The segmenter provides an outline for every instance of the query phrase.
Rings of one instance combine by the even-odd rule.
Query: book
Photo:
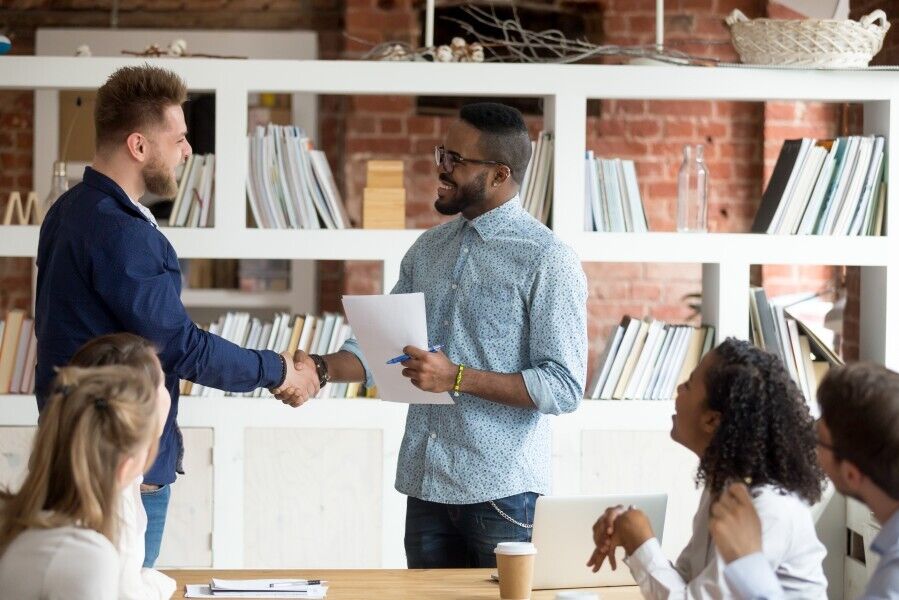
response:
[[[697,366],[704,355],[711,350],[714,339],[714,328],[709,326],[695,326],[670,324],[657,320],[648,323],[626,315],[612,333],[588,391],[590,399],[651,400],[667,400],[675,397],[677,388]],[[623,392],[618,392],[623,385]]]
[[[630,160],[597,158],[589,150],[585,157],[585,226],[587,230],[606,232],[633,232],[644,233],[648,231],[646,216],[636,177],[635,163]]]
[[[770,179],[762,197],[761,203],[751,229],[752,233],[768,233],[787,187],[793,174],[794,168],[799,158],[803,144],[802,140],[793,139],[785,141],[779,155]]]
[[[25,311],[16,309],[8,311],[2,336],[0,340],[0,394],[9,393],[16,361],[16,356],[19,346],[21,330],[25,319]]]

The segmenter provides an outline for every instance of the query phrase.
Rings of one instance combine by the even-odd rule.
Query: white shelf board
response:
[[[297,293],[289,291],[265,291],[257,292],[232,289],[196,289],[184,288],[181,293],[182,302],[188,307],[220,307],[232,309],[241,309],[275,307],[289,307],[297,301]]]
[[[562,240],[571,245],[584,262],[710,263],[734,262],[750,264],[800,264],[882,266],[889,264],[892,253],[890,238],[883,236],[841,237],[833,236],[790,236],[731,233],[688,234],[676,232],[626,233],[583,232]],[[423,230],[284,230],[250,229],[227,233],[214,228],[202,229],[162,228],[181,258],[257,258],[311,260],[383,260],[400,259]],[[0,256],[32,257],[36,255],[39,228],[35,226],[0,226]]]
[[[363,94],[548,96],[570,94],[599,98],[778,100],[814,100],[835,102],[885,100],[895,95],[899,73],[871,71],[740,69],[664,66],[511,64],[450,64],[414,62],[179,59],[149,59],[153,64],[179,72],[193,90],[242,89],[251,91],[300,92],[331,94]],[[147,58],[100,58],[9,56],[0,61],[0,87],[16,89],[79,89],[99,87],[110,73],[121,66],[145,64]]]
[[[290,230],[248,229],[236,231],[224,231],[214,228],[161,228],[164,233],[174,246],[179,258],[257,258],[311,260],[389,260],[401,258],[423,230],[385,230],[363,229],[328,230]],[[36,256],[39,230],[38,226],[0,226],[0,256],[19,257]]]
[[[890,263],[890,243],[888,237],[878,236],[848,237],[824,236],[797,236],[731,233],[679,233],[675,232],[617,233],[584,232],[566,240],[585,262],[706,263],[781,264],[805,264],[871,266],[882,266]]]
[[[183,427],[214,427],[219,425],[239,423],[249,427],[364,427],[378,420],[405,416],[406,405],[371,399],[314,399],[295,410],[272,398],[208,397],[182,396],[179,401],[179,424]],[[554,419],[563,430],[570,428],[612,430],[617,429],[658,431],[670,429],[673,401],[618,401],[584,400],[577,411]],[[30,426],[36,424],[38,413],[34,395],[0,395],[0,424],[7,426]]]

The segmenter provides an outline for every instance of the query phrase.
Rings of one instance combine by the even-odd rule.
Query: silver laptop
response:
[[[535,558],[533,589],[581,588],[628,585],[635,584],[628,567],[623,562],[624,551],[620,547],[617,552],[618,568],[613,572],[607,560],[596,574],[586,564],[595,548],[592,531],[593,525],[606,508],[617,505],[635,505],[646,514],[658,539],[662,539],[667,503],[667,494],[649,494],[645,495],[573,496],[546,496],[538,498],[535,511],[532,542],[536,546],[537,554]]]

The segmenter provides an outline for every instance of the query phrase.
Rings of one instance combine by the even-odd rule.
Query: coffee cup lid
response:
[[[533,543],[525,542],[501,542],[496,545],[495,552],[497,554],[510,555],[523,555],[536,554],[537,552],[536,548]]]

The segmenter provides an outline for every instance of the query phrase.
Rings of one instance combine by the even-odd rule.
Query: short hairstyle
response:
[[[836,458],[850,461],[890,497],[899,500],[899,406],[899,374],[882,366],[871,363],[861,362],[842,367],[831,368],[819,387],[817,396],[821,411],[821,417],[831,433],[833,450]]]
[[[720,413],[720,422],[709,445],[701,458],[697,480],[707,485],[714,497],[731,482],[749,480],[753,486],[771,485],[784,492],[794,493],[810,503],[816,502],[822,493],[825,477],[817,461],[814,423],[804,397],[779,358],[754,346],[746,341],[729,338],[713,350],[714,360],[705,377],[708,408]]]
[[[492,102],[484,102],[465,105],[460,112],[460,119],[480,132],[479,145],[485,159],[497,161],[509,166],[514,181],[521,185],[531,154],[531,144],[527,127],[519,110],[509,106]]]
[[[159,125],[164,121],[164,111],[170,106],[183,104],[187,98],[187,89],[185,83],[177,74],[161,68],[148,65],[123,67],[114,72],[98,90],[94,114],[97,150],[103,149],[125,141],[128,135],[145,127]]]

